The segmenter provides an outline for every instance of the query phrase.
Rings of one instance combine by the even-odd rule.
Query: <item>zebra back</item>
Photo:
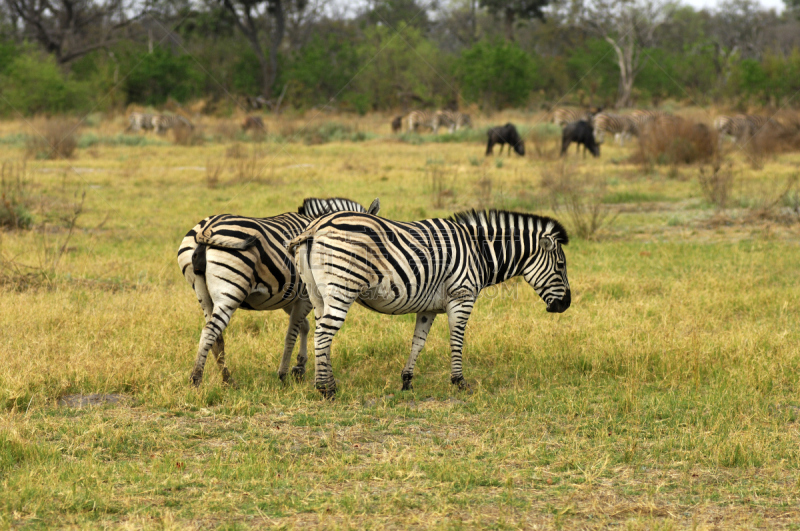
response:
[[[594,125],[594,119],[598,112],[593,112],[590,110],[577,110],[562,108],[557,108],[553,110],[552,117],[552,123],[556,124],[562,127],[566,126],[567,124],[583,120],[588,122],[589,124]]]
[[[409,113],[407,118],[408,126],[408,131],[411,132],[417,131],[422,127],[433,129],[434,125],[434,116],[426,111],[416,110]]]
[[[636,134],[637,130],[635,121],[629,116],[605,113],[599,113],[594,118],[594,125],[595,129],[612,134],[625,133]]]

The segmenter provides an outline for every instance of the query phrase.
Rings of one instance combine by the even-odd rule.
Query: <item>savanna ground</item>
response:
[[[700,186],[700,166],[656,166],[629,163],[637,148],[604,145],[601,159],[554,156],[557,140],[541,125],[525,156],[484,158],[481,136],[458,143],[402,142],[389,135],[387,116],[348,121],[357,138],[325,143],[251,141],[223,123],[206,122],[204,144],[184,146],[151,136],[136,146],[118,140],[124,118],[87,127],[71,160],[24,159],[31,125],[20,121],[0,124],[0,149],[7,189],[20,174],[33,228],[0,232],[3,283],[0,287],[0,526],[5,527],[238,528],[242,527],[555,529],[800,528],[800,426],[798,302],[800,296],[797,197],[790,180],[800,165],[800,154],[784,152],[755,162],[737,148],[727,148],[721,170],[728,187],[722,192]],[[474,391],[468,395],[450,387],[446,319],[436,321],[417,366],[414,392],[400,393],[400,373],[410,346],[414,316],[388,317],[355,306],[334,344],[333,363],[340,390],[335,402],[323,401],[313,387],[313,372],[303,382],[281,385],[276,375],[287,319],[284,313],[237,312],[226,332],[227,358],[238,386],[224,387],[212,360],[199,390],[187,383],[204,318],[174,259],[181,237],[203,216],[226,212],[263,217],[295,209],[306,196],[346,196],[366,204],[379,195],[384,217],[406,220],[445,215],[472,206],[552,213],[554,191],[565,178],[585,182],[575,196],[613,214],[592,238],[574,237],[566,250],[574,304],[565,314],[549,315],[532,289],[518,281],[484,295],[470,320],[465,349],[465,374]],[[304,122],[268,123],[269,133],[297,134]],[[513,120],[533,127],[538,116],[519,114]],[[557,217],[575,227],[562,202]],[[503,123],[510,117],[497,115],[478,124]],[[96,401],[77,395],[108,395]]]

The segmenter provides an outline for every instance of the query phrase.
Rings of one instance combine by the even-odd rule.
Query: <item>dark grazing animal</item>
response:
[[[242,122],[241,127],[243,131],[247,131],[251,129],[257,131],[262,132],[266,131],[265,125],[261,117],[257,116],[246,116]]]
[[[513,124],[507,123],[506,125],[496,127],[489,129],[487,133],[488,139],[486,155],[493,154],[493,146],[500,143],[500,155],[505,144],[509,144],[508,152],[509,156],[512,147],[519,155],[524,156],[525,152],[524,144],[519,135],[517,130]]]
[[[401,115],[394,118],[391,123],[392,133],[396,133],[400,132],[402,128],[402,124],[403,116]]]
[[[562,131],[562,144],[561,155],[563,156],[572,142],[579,144],[583,144],[595,157],[599,157],[600,153],[599,147],[595,140],[592,126],[588,121],[582,120],[568,124]]]

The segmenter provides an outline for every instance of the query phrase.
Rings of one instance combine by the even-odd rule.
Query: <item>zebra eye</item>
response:
[[[540,239],[539,244],[540,248],[542,248],[547,252],[552,252],[555,248],[555,243],[551,239],[547,237],[544,237]]]

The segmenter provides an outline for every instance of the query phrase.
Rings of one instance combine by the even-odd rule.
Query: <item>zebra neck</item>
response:
[[[535,249],[532,247],[529,231],[517,229],[499,229],[492,227],[476,227],[471,227],[481,268],[481,278],[483,287],[494,285],[505,281],[521,274],[524,267],[528,262]]]

